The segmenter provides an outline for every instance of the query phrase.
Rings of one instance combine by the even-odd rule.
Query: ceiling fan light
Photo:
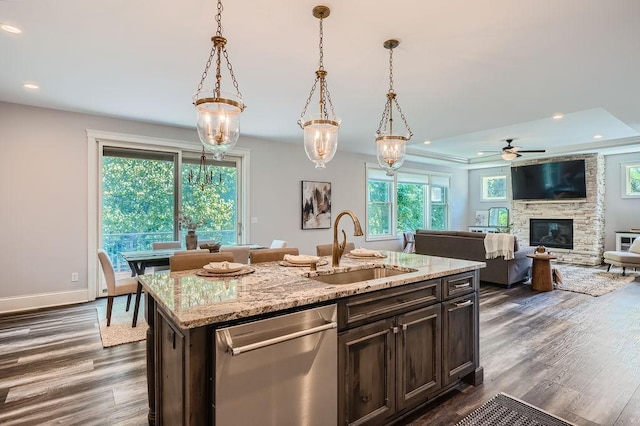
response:
[[[517,154],[512,152],[503,152],[501,158],[502,156],[502,159],[507,161],[511,161],[517,158]]]

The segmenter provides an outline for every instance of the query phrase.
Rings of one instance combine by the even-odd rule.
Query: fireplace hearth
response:
[[[530,218],[530,245],[535,246],[542,245],[549,248],[573,249],[573,219],[536,219]]]

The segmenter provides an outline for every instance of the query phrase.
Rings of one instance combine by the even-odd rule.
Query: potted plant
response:
[[[197,220],[188,215],[181,212],[179,215],[179,222],[182,229],[186,229],[187,233],[185,237],[185,243],[187,250],[193,250],[197,248],[197,241],[198,243],[196,232],[197,228],[205,222]]]

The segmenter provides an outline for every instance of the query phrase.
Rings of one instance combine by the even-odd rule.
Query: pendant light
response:
[[[377,157],[379,165],[387,171],[387,175],[392,176],[399,167],[404,163],[406,151],[406,143],[413,135],[397,100],[396,94],[393,88],[393,49],[399,45],[399,40],[391,39],[384,42],[383,47],[389,50],[389,90],[387,94],[387,99],[380,123],[376,133],[376,147]],[[408,133],[402,134],[396,132],[394,135],[393,122],[393,111],[394,105],[400,116]]]
[[[213,45],[194,99],[197,115],[197,131],[204,148],[211,152],[216,160],[222,160],[225,154],[235,146],[240,133],[240,115],[245,108],[225,45],[227,41],[222,35],[221,17],[223,8],[221,0],[217,1],[217,13],[215,19],[217,23],[217,32],[211,39]],[[221,63],[224,56],[236,93],[235,95],[221,91]],[[215,63],[216,71],[214,88],[203,88],[210,66]]]
[[[319,65],[314,83],[298,122],[299,126],[304,130],[304,143],[305,151],[309,159],[314,162],[317,169],[324,169],[326,163],[332,159],[337,151],[338,139],[338,132],[340,125],[340,119],[336,117],[327,86],[326,79],[327,72],[324,68],[323,61],[323,19],[329,16],[331,10],[325,6],[315,6],[312,12],[314,16],[320,20]],[[307,109],[317,86],[319,89],[319,113],[307,115]]]
[[[214,178],[214,174],[211,166],[207,164],[207,160],[205,152],[204,147],[203,147],[198,167],[198,170],[197,174],[194,170],[194,167],[191,167],[187,175],[187,182],[192,185],[200,187],[201,191],[204,191],[207,186],[215,185]],[[218,184],[222,184],[222,175],[219,173]]]

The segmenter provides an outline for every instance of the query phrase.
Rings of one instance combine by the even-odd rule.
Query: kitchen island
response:
[[[340,268],[319,265],[316,272],[307,267],[284,267],[275,262],[251,265],[255,272],[237,277],[221,278],[200,277],[189,271],[143,275],[139,278],[146,292],[147,344],[147,369],[150,413],[149,424],[216,424],[225,387],[220,388],[220,351],[215,351],[228,337],[231,328],[320,307],[337,306],[337,321],[328,323],[337,327],[337,333],[321,339],[337,346],[334,372],[336,377],[323,377],[322,381],[328,383],[337,407],[336,424],[384,423],[401,417],[455,388],[463,380],[475,385],[482,383],[482,368],[479,364],[478,319],[478,271],[485,263],[396,252],[382,252],[387,258],[376,260],[342,258]],[[392,271],[393,275],[345,284],[330,284],[317,280],[329,275],[373,268]],[[264,412],[264,425],[269,423],[269,413]],[[314,389],[318,383],[305,383]],[[246,410],[258,409],[247,405]]]

